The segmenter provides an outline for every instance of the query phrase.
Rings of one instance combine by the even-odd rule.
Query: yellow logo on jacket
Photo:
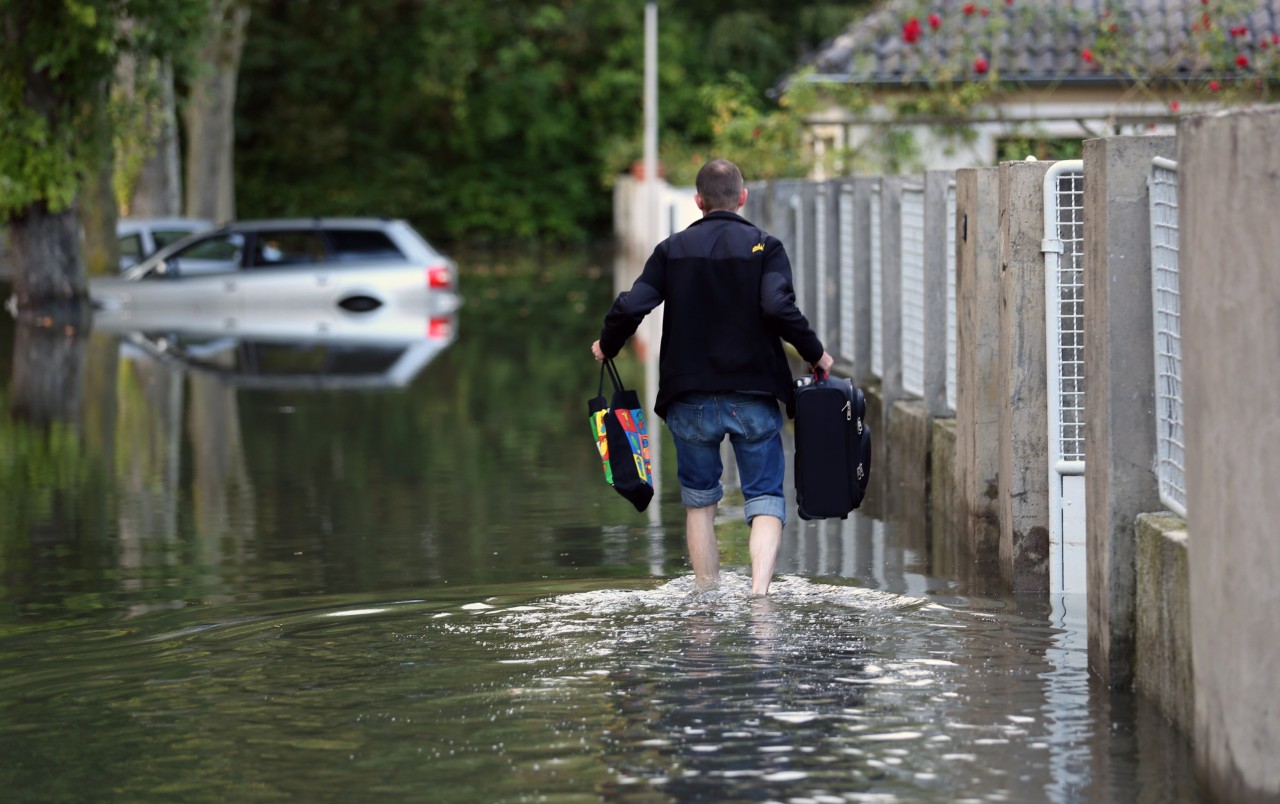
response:
[[[762,243],[759,243],[752,247],[752,253],[761,252],[765,249]]]

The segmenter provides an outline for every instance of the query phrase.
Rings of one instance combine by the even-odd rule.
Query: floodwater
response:
[[[859,514],[844,522],[788,523],[772,596],[749,597],[740,496],[727,498],[719,527],[726,574],[719,590],[695,594],[686,561],[672,449],[659,442],[660,494],[642,515],[604,485],[585,415],[599,376],[587,350],[613,292],[609,257],[584,253],[511,259],[462,259],[464,305],[456,319],[423,330],[446,339],[404,387],[375,381],[398,361],[396,349],[331,351],[223,339],[173,348],[180,338],[22,329],[0,315],[0,794],[5,801],[476,801],[1078,802],[1200,801],[1187,745],[1145,701],[1089,682],[1080,601],[1013,598],[987,582],[935,576],[918,526]],[[368,370],[365,382],[323,383],[315,373],[345,376]],[[627,359],[623,376],[639,380],[642,367]]]

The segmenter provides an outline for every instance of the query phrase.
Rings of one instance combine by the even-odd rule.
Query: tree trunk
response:
[[[43,308],[75,307],[87,298],[87,285],[81,255],[77,214],[73,211],[51,213],[46,202],[36,202],[10,220],[9,238],[13,264],[15,268],[13,288],[15,301],[20,312]]]
[[[182,214],[182,178],[173,71],[170,65],[152,62],[140,66],[133,56],[124,56],[121,60],[116,72],[117,90],[125,99],[124,105],[141,116],[137,129],[137,141],[120,143],[117,152],[117,170],[122,172],[123,196],[120,200],[122,214],[134,217],[172,217]]]
[[[86,337],[85,331],[57,319],[45,317],[37,322],[19,320],[15,333],[10,407],[14,417],[39,425],[62,422],[78,425],[81,409]]]
[[[79,218],[83,233],[82,245],[85,270],[89,276],[109,276],[119,272],[120,253],[117,235],[118,208],[113,187],[114,162],[110,129],[102,126],[102,139],[95,151],[97,169],[89,173],[80,189],[78,200]]]
[[[234,219],[236,213],[234,190],[234,110],[238,72],[250,8],[237,0],[209,0],[213,22],[208,37],[199,54],[199,61],[204,68],[191,90],[184,113],[187,137],[186,182],[186,212],[189,216],[207,218],[220,222]]]

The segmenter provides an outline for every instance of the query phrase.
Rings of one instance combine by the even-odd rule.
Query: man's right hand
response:
[[[834,359],[829,353],[824,350],[823,354],[817,362],[811,365],[816,369],[828,374],[834,363]]]

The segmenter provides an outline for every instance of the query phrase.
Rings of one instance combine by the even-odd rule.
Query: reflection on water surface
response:
[[[1186,746],[1132,697],[1089,688],[1082,633],[1040,601],[975,596],[955,579],[933,577],[913,526],[858,516],[845,522],[789,523],[773,595],[750,599],[745,575],[730,571],[717,591],[694,595],[685,565],[679,490],[665,484],[649,515],[637,514],[602,483],[584,412],[598,377],[586,351],[611,295],[608,276],[588,255],[474,264],[464,268],[456,337],[402,389],[246,388],[98,332],[85,341],[20,329],[0,315],[0,720],[0,788],[7,800],[338,800],[384,798],[442,801],[598,800],[647,801],[1195,801]],[[739,499],[728,499],[720,519],[725,566],[748,563]],[[673,449],[664,449],[662,472],[674,478]],[[31,354],[48,357],[32,374]]]

